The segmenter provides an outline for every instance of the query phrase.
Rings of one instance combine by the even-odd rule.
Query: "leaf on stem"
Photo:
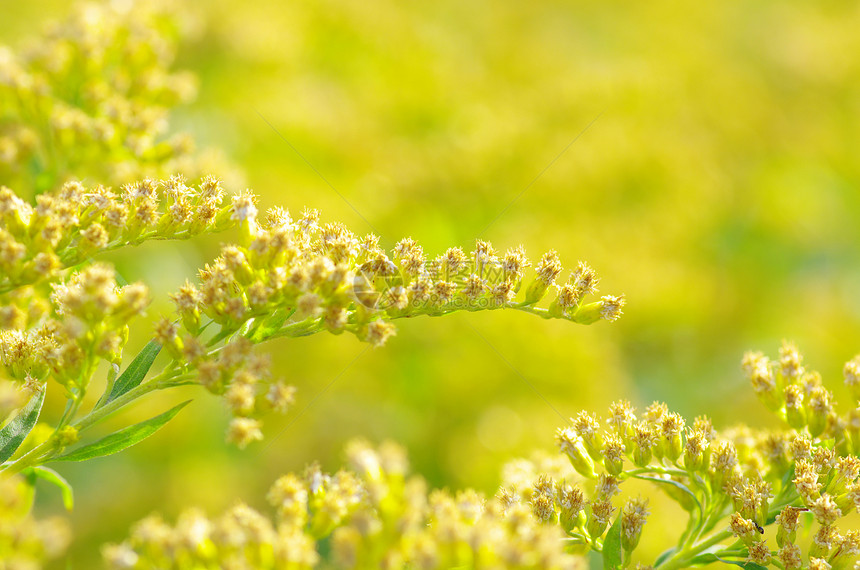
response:
[[[729,560],[719,556],[712,552],[705,552],[688,561],[689,565],[692,566],[704,565],[719,562],[732,565],[739,566],[748,570],[766,570],[766,568],[757,564],[740,560]],[[719,548],[724,549],[724,547]]]
[[[37,422],[45,397],[46,390],[43,386],[31,399],[12,420],[0,430],[0,463],[4,462],[12,456],[25,439]]]
[[[671,479],[665,479],[658,477],[654,477],[642,475],[634,475],[633,478],[652,482],[656,484],[664,484],[672,486],[690,496],[701,516],[704,516],[703,509],[699,500],[691,489],[682,483]],[[672,498],[678,500],[670,495],[669,495]]]
[[[95,442],[78,448],[62,455],[51,459],[50,461],[83,461],[116,453],[134,445],[145,439],[157,431],[178,414],[180,410],[192,400],[188,400],[161,414],[143,422],[122,429]]]
[[[140,384],[152,366],[155,359],[162,348],[160,344],[153,340],[148,343],[137,355],[125,370],[114,383],[111,389],[109,396],[103,400],[102,405],[116,399]]]
[[[252,342],[258,343],[267,339],[269,335],[273,334],[282,328],[289,318],[296,312],[295,308],[289,310],[279,309],[266,319],[258,321],[256,327],[252,329],[249,337]]]
[[[625,566],[624,561],[624,555],[621,537],[622,526],[621,521],[622,517],[620,513],[611,527],[610,527],[603,545],[603,566],[604,570],[619,570]]]
[[[44,480],[56,486],[60,489],[62,495],[62,499],[65,507],[68,511],[72,511],[74,504],[73,491],[68,481],[55,471],[49,468],[41,466],[36,466],[25,471],[26,475],[32,478],[34,483],[36,478]]]

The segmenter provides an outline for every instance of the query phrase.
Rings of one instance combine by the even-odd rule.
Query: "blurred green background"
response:
[[[274,477],[318,459],[329,470],[340,465],[342,445],[348,438],[395,439],[407,447],[414,467],[437,486],[472,486],[492,494],[506,459],[553,447],[554,428],[582,408],[604,412],[610,401],[625,397],[641,408],[657,399],[690,417],[707,413],[719,427],[770,424],[739,371],[740,356],[749,348],[775,354],[782,338],[793,339],[846,405],[840,382],[842,364],[860,351],[860,156],[860,4],[851,1],[647,2],[390,1],[183,2],[178,7],[186,29],[178,66],[200,75],[200,97],[172,117],[176,127],[190,130],[202,145],[222,148],[266,206],[315,207],[361,234],[376,228],[387,245],[411,235],[433,256],[451,245],[470,247],[480,233],[501,249],[523,243],[534,260],[548,248],[556,248],[569,269],[581,258],[599,270],[602,294],[625,293],[629,302],[622,320],[585,327],[503,311],[399,322],[399,333],[385,348],[367,350],[352,337],[320,335],[270,345],[279,372],[299,387],[297,408],[285,418],[269,418],[266,441],[241,453],[222,442],[228,414],[201,390],[189,409],[155,437],[119,456],[64,468],[77,491],[73,568],[94,567],[100,543],[123,538],[130,523],[156,510],[171,516],[187,505],[202,505],[213,513],[240,498],[258,506]],[[161,295],[178,285],[216,252],[221,237],[207,242],[150,245],[113,259],[128,280],[144,279]],[[0,0],[0,41],[16,45],[67,10],[65,3]],[[170,398],[162,396],[115,421],[126,424],[165,409]],[[265,121],[271,123],[336,189],[319,177]],[[54,511],[59,500],[46,488],[43,508]],[[143,326],[132,349],[145,342]]]

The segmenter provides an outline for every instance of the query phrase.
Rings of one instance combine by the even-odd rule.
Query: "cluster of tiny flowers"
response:
[[[596,274],[582,262],[563,285],[555,284],[562,268],[555,251],[544,255],[530,281],[525,277],[530,264],[521,247],[499,255],[489,243],[479,240],[471,253],[455,247],[435,258],[426,257],[422,248],[409,237],[396,244],[390,257],[379,245],[379,238],[371,234],[360,238],[338,223],[321,224],[317,210],[307,210],[295,221],[285,209],[275,208],[259,220],[255,197],[248,193],[233,196],[231,218],[242,227],[242,243],[225,246],[220,256],[200,272],[200,284],[187,283],[174,297],[179,320],[189,336],[196,336],[203,327],[203,316],[218,324],[222,335],[238,331],[256,342],[279,336],[302,336],[325,329],[334,333],[349,332],[374,345],[382,345],[395,331],[389,320],[420,315],[438,316],[460,310],[511,308],[585,324],[601,319],[616,320],[621,313],[624,297],[607,296],[595,302],[583,303],[584,296],[595,291]],[[554,288],[556,297],[546,309],[536,305]]]
[[[0,294],[31,284],[51,279],[66,267],[78,264],[100,252],[153,239],[182,239],[208,232],[220,231],[232,225],[230,205],[224,205],[224,191],[217,179],[208,176],[195,185],[188,185],[180,175],[163,180],[145,179],[125,185],[117,191],[100,185],[89,187],[77,182],[66,183],[58,192],[38,195],[33,206],[7,188],[0,186]],[[3,320],[14,320],[13,316],[6,315]]]
[[[192,149],[190,137],[183,135],[169,136],[167,118],[169,108],[194,97],[197,82],[192,74],[170,71],[174,58],[175,26],[166,15],[140,3],[105,2],[77,7],[67,20],[54,24],[28,48],[19,53],[0,45],[0,177],[6,180],[16,180],[29,191],[39,192],[66,180],[69,174],[114,182],[125,182],[144,174],[175,171]]]
[[[351,469],[327,475],[311,465],[301,477],[292,473],[277,480],[266,497],[276,512],[271,518],[241,504],[212,520],[196,509],[186,512],[171,526],[155,515],[137,524],[126,542],[105,547],[103,553],[109,569],[184,569],[208,567],[255,569],[331,567],[372,569],[383,568],[502,568],[575,569],[584,568],[583,560],[565,553],[560,529],[542,523],[529,508],[508,506],[473,491],[456,492],[428,491],[423,479],[409,475],[403,450],[390,443],[375,449],[362,442],[352,442],[346,450]]]
[[[274,524],[256,514],[266,539],[243,539],[225,546],[216,522],[199,523],[199,539],[190,547],[182,518],[175,529],[160,522],[155,542],[135,532],[129,542],[106,549],[106,556],[115,568],[153,568],[156,560],[166,568],[183,568],[224,556],[241,567],[269,568],[283,561],[270,553],[284,551],[278,537],[290,537],[294,567],[332,564],[349,568],[433,568],[462,567],[559,568],[580,566],[589,549],[602,553],[605,567],[630,568],[650,513],[649,500],[621,492],[624,485],[634,479],[653,484],[689,514],[689,522],[676,544],[646,568],[678,569],[718,561],[744,566],[818,570],[855,567],[860,550],[860,531],[845,529],[845,518],[860,507],[860,459],[854,454],[849,432],[829,428],[813,434],[808,423],[788,430],[754,431],[746,427],[717,431],[705,416],[690,422],[656,402],[639,414],[627,401],[614,402],[603,419],[582,411],[556,437],[561,457],[536,456],[532,461],[516,460],[505,466],[502,486],[494,500],[486,501],[473,491],[425,493],[422,480],[407,477],[403,453],[389,444],[375,450],[361,442],[350,444],[347,453],[353,470],[326,476],[312,466],[302,478],[291,474],[278,480],[268,496],[278,513]],[[794,347],[783,346],[779,376],[808,378]],[[846,382],[853,387],[860,358],[845,366]],[[744,368],[749,370],[752,357],[745,357]],[[319,549],[321,541],[331,547]]]
[[[757,353],[744,356],[743,367],[765,404],[789,424],[789,430],[753,431],[746,426],[717,432],[707,418],[699,417],[692,424],[660,403],[654,403],[639,415],[627,401],[614,402],[603,420],[583,411],[557,432],[557,444],[576,474],[566,473],[554,465],[550,469],[518,468],[510,484],[498,492],[504,505],[528,505],[539,520],[560,526],[580,551],[606,551],[613,530],[618,530],[618,560],[625,566],[631,562],[649,512],[646,499],[633,498],[617,504],[613,499],[630,479],[651,481],[690,514],[690,522],[677,544],[653,564],[656,568],[679,568],[706,561],[696,558],[705,552],[717,560],[766,566],[773,564],[785,570],[853,567],[860,552],[860,531],[841,531],[836,523],[860,507],[860,461],[857,457],[857,432],[860,428],[860,408],[843,418],[835,413],[832,394],[824,388],[819,374],[803,369],[801,356],[791,344],[783,344],[777,364]],[[845,366],[845,382],[856,391],[859,356]],[[799,529],[812,545],[804,549],[798,535]],[[765,534],[768,526],[776,527],[769,540]]]
[[[568,538],[569,550],[584,553],[591,549],[602,551],[610,526],[618,529],[620,551],[627,566],[641,538],[644,525],[650,513],[647,499],[636,497],[620,502],[616,499],[623,481],[627,478],[623,464],[626,460],[645,467],[655,454],[663,457],[662,446],[658,451],[655,414],[664,410],[661,405],[652,406],[647,417],[639,423],[628,404],[621,402],[612,405],[609,419],[602,426],[596,418],[584,412],[574,419],[571,427],[559,429],[557,439],[560,448],[569,463],[566,469],[544,459],[537,465],[532,461],[520,461],[509,465],[497,497],[506,507],[525,506],[543,523],[561,528]]]
[[[128,337],[128,323],[143,312],[148,303],[148,289],[139,283],[118,287],[112,267],[102,264],[93,264],[72,275],[68,281],[53,284],[50,300],[51,312],[28,328],[0,330],[0,362],[10,378],[22,382],[34,381],[43,382],[50,376],[71,391],[84,388],[94,373],[98,363],[102,360],[117,364],[121,361],[122,350]]]
[[[33,488],[20,477],[9,477],[0,475],[0,568],[12,570],[17,569],[39,569],[50,560],[54,560],[63,555],[70,541],[70,534],[64,520],[58,518],[36,519],[29,513],[32,500]]]
[[[208,350],[194,337],[187,337],[184,342],[177,334],[178,326],[165,318],[156,328],[156,339],[175,360],[177,378],[190,378],[213,394],[221,396],[234,417],[228,427],[227,440],[241,448],[263,438],[261,416],[270,412],[285,414],[293,403],[296,389],[283,381],[271,377],[269,358],[254,352],[251,341],[241,337],[232,340],[220,348]]]
[[[811,438],[835,441],[840,454],[860,454],[860,408],[855,408],[842,415],[836,411],[833,393],[825,387],[818,372],[806,370],[803,366],[802,356],[792,344],[784,343],[780,351],[779,360],[773,361],[758,352],[750,352],[744,356],[743,367],[759,399],[789,425],[794,430],[807,432]],[[860,355],[844,366],[844,381],[855,401],[860,401]]]
[[[489,243],[479,240],[470,254],[456,247],[433,259],[426,258],[421,247],[408,237],[396,244],[390,257],[379,246],[377,236],[358,237],[338,223],[320,224],[318,211],[307,210],[296,221],[282,208],[271,210],[264,220],[258,220],[257,199],[249,190],[227,199],[219,181],[209,176],[191,187],[181,175],[162,180],[144,179],[115,190],[102,186],[87,187],[77,182],[68,182],[56,193],[38,195],[33,206],[6,188],[0,188],[0,361],[11,379],[25,385],[42,383],[50,376],[66,387],[68,397],[79,402],[102,359],[119,368],[130,322],[148,305],[148,290],[141,283],[118,288],[112,267],[94,263],[69,276],[69,268],[105,251],[154,239],[179,239],[239,226],[240,243],[223,247],[221,255],[201,270],[199,284],[187,283],[172,296],[177,313],[156,323],[153,339],[172,357],[153,390],[195,382],[223,398],[234,416],[227,438],[242,447],[262,437],[260,416],[269,411],[285,412],[293,401],[294,388],[270,377],[266,360],[254,354],[251,345],[280,336],[300,336],[326,330],[336,334],[347,331],[378,347],[396,332],[390,320],[420,315],[438,316],[456,311],[508,308],[585,324],[601,319],[614,320],[620,315],[624,297],[608,296],[591,303],[585,297],[596,292],[597,276],[586,264],[580,262],[565,284],[556,282],[563,269],[554,251],[543,256],[530,279],[526,277],[531,264],[520,247],[499,255]],[[0,403],[18,404],[30,391],[0,392]],[[537,306],[552,291],[547,307]]]

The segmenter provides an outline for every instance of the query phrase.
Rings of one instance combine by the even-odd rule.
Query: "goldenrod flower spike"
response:
[[[529,262],[521,247],[509,251],[503,260],[497,256],[491,244],[479,240],[469,256],[456,247],[429,262],[422,248],[409,237],[397,243],[389,256],[379,248],[377,236],[358,237],[340,224],[320,224],[317,211],[306,211],[296,222],[282,207],[270,211],[263,221],[258,220],[254,197],[246,192],[233,198],[228,218],[243,225],[242,242],[224,247],[220,256],[201,271],[199,286],[188,284],[174,296],[180,320],[192,335],[196,334],[203,314],[219,326],[223,335],[246,329],[243,335],[256,341],[279,336],[299,336],[326,329],[332,332],[348,331],[375,345],[382,345],[395,332],[388,320],[423,315],[437,316],[456,311],[508,308],[584,323],[619,318],[624,297],[606,297],[595,303],[582,305],[583,296],[594,292],[597,278],[589,267],[582,263],[570,278],[577,297],[576,303],[566,301],[567,289],[561,288],[558,300],[547,310],[536,305],[562,269],[555,253],[546,254],[537,269],[537,276],[522,300],[516,300]]]
[[[523,288],[531,264],[520,246],[500,256],[489,242],[478,240],[470,253],[456,247],[430,261],[415,240],[407,237],[396,244],[390,256],[379,247],[377,235],[358,237],[341,224],[321,222],[320,212],[307,209],[295,219],[283,208],[274,208],[261,219],[257,197],[248,189],[228,197],[219,180],[210,176],[197,181],[175,176],[160,180],[145,178],[117,189],[69,181],[54,193],[40,194],[32,205],[7,188],[0,189],[0,307],[0,362],[16,382],[45,383],[50,377],[62,385],[71,404],[51,439],[17,455],[9,468],[18,471],[64,454],[81,432],[144,393],[195,382],[222,398],[233,415],[226,438],[242,448],[262,438],[261,417],[269,411],[287,412],[294,399],[294,388],[270,375],[266,359],[253,353],[253,345],[276,337],[347,332],[375,346],[383,346],[396,332],[392,320],[418,316],[439,316],[462,310],[510,309],[581,323],[617,319],[624,298],[610,297],[586,304],[583,297],[596,291],[597,278],[590,266],[580,263],[563,288],[554,284],[563,269],[555,251],[544,255],[528,288]],[[118,375],[131,321],[142,314],[149,302],[149,291],[141,282],[119,287],[112,266],[88,261],[100,253],[150,240],[182,239],[233,227],[240,231],[237,243],[223,245],[220,256],[200,270],[198,284],[189,281],[171,296],[177,313],[155,321],[153,340],[135,360],[134,379]],[[107,388],[94,409],[81,419],[76,415],[101,360],[112,365]],[[171,357],[162,371],[144,382],[147,372],[159,350]],[[584,467],[597,450],[593,440],[581,453]],[[544,308],[537,304],[549,291],[557,291],[557,299]]]
[[[139,522],[125,542],[104,547],[103,556],[109,568],[118,570],[131,567],[177,569],[214,560],[262,570],[290,567],[298,569],[313,568],[325,563],[344,568],[407,567],[424,569],[462,567],[522,567],[552,570],[580,570],[586,567],[583,559],[565,552],[562,531],[555,523],[560,515],[569,521],[578,520],[584,507],[582,496],[572,488],[558,483],[546,475],[534,482],[530,507],[516,502],[506,510],[501,502],[470,490],[458,492],[434,491],[428,493],[423,479],[409,475],[403,450],[387,442],[375,449],[361,440],[346,445],[350,469],[329,474],[312,465],[303,476],[291,474],[278,478],[266,496],[275,513],[266,515],[241,504],[219,517],[208,518],[193,508],[180,515],[174,526],[155,516]],[[625,537],[635,542],[646,512],[643,502],[633,502],[626,509]],[[325,560],[319,546],[323,541],[331,545]]]
[[[222,231],[236,224],[235,207],[224,203],[224,192],[219,181],[212,177],[205,177],[190,187],[180,175],[162,180],[144,179],[124,186],[117,191],[98,185],[89,187],[77,182],[68,182],[58,192],[39,195],[34,207],[25,202],[7,187],[0,187],[0,270],[0,294],[59,277],[63,269],[82,263],[100,253],[150,240],[185,239],[201,234]]]
[[[843,529],[851,512],[860,509],[857,409],[841,417],[832,406],[821,433],[812,414],[803,413],[804,425],[795,427],[777,399],[776,414],[790,422],[787,429],[755,431],[745,426],[718,431],[706,416],[689,422],[657,401],[639,413],[628,400],[612,403],[605,419],[583,411],[557,432],[558,457],[538,455],[532,460],[514,460],[506,467],[497,496],[488,501],[474,491],[426,493],[424,482],[408,477],[403,453],[390,445],[375,449],[362,440],[349,444],[346,452],[352,470],[323,475],[318,466],[310,466],[303,478],[292,474],[277,480],[268,497],[277,512],[272,519],[248,514],[264,529],[278,524],[304,563],[353,568],[379,567],[393,560],[402,566],[422,568],[477,567],[581,568],[588,551],[598,552],[606,568],[644,567],[677,570],[713,560],[785,569],[852,567],[860,556],[860,531]],[[652,537],[647,522],[652,512],[647,497],[629,497],[627,484],[632,479],[645,480],[677,502],[690,519],[679,527],[678,543],[649,566],[642,566],[640,545]],[[776,364],[757,352],[745,355],[742,366],[759,395],[764,384],[786,390],[797,385],[803,393],[827,393],[820,375],[805,369],[797,349],[785,343]],[[177,541],[142,539],[134,532],[130,540],[105,552],[113,568],[123,567],[110,557],[121,555],[148,563],[155,558],[172,569],[202,552],[167,550]],[[266,549],[283,548],[275,533],[267,533]],[[213,536],[207,552],[221,553],[223,545]],[[490,256],[490,249],[483,243],[477,257]],[[177,530],[167,526],[161,536],[176,536]],[[331,550],[317,547],[325,541]],[[774,406],[769,394],[764,403]]]

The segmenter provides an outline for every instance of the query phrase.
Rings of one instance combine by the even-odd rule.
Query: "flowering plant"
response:
[[[276,481],[267,498],[276,511],[272,520],[242,503],[214,520],[193,509],[182,514],[174,527],[155,516],[139,522],[126,542],[106,547],[104,553],[110,568],[197,568],[218,560],[253,568],[309,568],[319,565],[326,540],[332,542],[328,562],[342,568],[419,567],[583,568],[589,550],[599,555],[604,568],[640,567],[671,570],[720,563],[752,569],[774,567],[782,570],[852,568],[860,554],[860,531],[847,528],[849,514],[860,507],[860,461],[857,457],[860,426],[857,409],[840,416],[819,374],[805,369],[796,348],[786,343],[775,363],[758,353],[746,355],[743,365],[761,399],[786,423],[785,428],[758,432],[745,428],[717,431],[705,416],[690,423],[658,402],[638,416],[627,401],[613,403],[605,420],[583,411],[556,435],[561,455],[511,462],[495,497],[488,499],[473,491],[428,493],[421,477],[407,477],[403,453],[390,442],[375,450],[358,440],[346,448],[351,469],[328,475],[312,464],[303,475],[290,474]],[[640,496],[616,497],[637,481],[649,484],[641,490],[660,492],[687,513],[687,525],[678,525],[677,542],[654,560],[641,560],[635,549],[648,534],[649,500]],[[860,357],[845,365],[845,382],[855,391],[860,383]]]
[[[256,196],[204,173],[205,159],[193,152],[190,137],[170,133],[169,110],[193,95],[195,78],[172,69],[176,28],[165,14],[135,6],[86,6],[28,51],[0,50],[0,570],[37,567],[62,555],[71,536],[61,519],[36,517],[32,509],[36,479],[59,486],[66,507],[73,508],[73,491],[56,465],[116,454],[152,435],[180,413],[187,401],[144,421],[97,434],[104,422],[154,392],[196,385],[219,397],[233,416],[225,437],[241,449],[263,438],[263,418],[270,412],[287,413],[299,395],[289,381],[276,377],[259,345],[276,338],[348,333],[376,347],[392,338],[398,319],[502,308],[582,324],[616,320],[623,312],[624,296],[593,298],[599,281],[594,270],[582,261],[565,277],[557,253],[546,252],[533,267],[521,246],[502,252],[480,239],[470,252],[455,246],[434,257],[408,237],[386,252],[376,235],[361,236],[307,208],[296,217],[280,206],[261,214]],[[689,421],[658,402],[637,415],[630,402],[617,401],[604,419],[583,411],[556,433],[560,453],[510,462],[494,498],[472,491],[430,490],[422,477],[410,474],[404,450],[389,442],[376,447],[358,439],[347,446],[348,468],[327,474],[316,464],[276,480],[267,495],[271,516],[241,503],[217,518],[192,508],[170,524],[156,514],[135,525],[128,539],[104,547],[104,559],[110,568],[301,568],[323,566],[354,568],[580,568],[598,559],[605,568],[649,567],[673,570],[716,563],[783,570],[851,567],[860,553],[860,533],[849,528],[848,514],[860,505],[860,411],[839,412],[820,375],[805,369],[797,349],[786,343],[776,361],[748,353],[742,364],[759,398],[785,425],[778,430],[716,429],[705,416]],[[219,255],[170,296],[176,309],[168,315],[147,315],[151,294],[145,283],[125,283],[104,254],[151,241],[181,240],[214,233],[230,236]],[[650,511],[667,504],[628,492],[633,489],[674,502],[687,517],[672,543],[654,560],[640,553]],[[860,358],[845,366],[845,383],[860,398]],[[131,347],[131,327],[151,331],[145,347]],[[64,411],[53,418],[44,403],[48,397],[65,401]]]
[[[104,420],[150,392],[195,384],[222,398],[234,416],[226,437],[241,448],[262,437],[260,416],[271,411],[286,413],[295,399],[295,388],[271,375],[268,359],[253,347],[273,338],[349,332],[377,347],[395,333],[392,320],[418,316],[439,316],[462,310],[511,309],[588,324],[602,318],[614,321],[620,314],[624,298],[608,296],[588,303],[598,281],[592,269],[581,263],[565,284],[555,284],[563,268],[554,252],[546,253],[529,277],[530,263],[521,247],[500,254],[488,243],[479,240],[471,253],[456,247],[431,260],[411,238],[397,243],[390,257],[380,246],[377,235],[358,236],[337,223],[321,224],[319,211],[307,210],[295,220],[281,207],[259,216],[256,197],[248,191],[228,195],[219,180],[209,175],[191,183],[180,174],[161,179],[144,177],[115,189],[74,180],[108,166],[110,182],[123,164],[138,172],[156,172],[178,147],[157,142],[166,105],[183,98],[189,79],[166,71],[173,52],[151,21],[110,8],[87,8],[67,25],[50,32],[40,49],[20,59],[6,49],[0,59],[6,177],[25,186],[24,196],[0,186],[0,391],[0,418],[0,473],[9,489],[21,489],[21,480],[45,479],[60,486],[70,507],[71,490],[61,475],[45,464],[89,459],[116,453],[150,436],[178,414],[187,401],[152,418],[93,439],[90,431]],[[144,315],[151,297],[144,283],[120,284],[112,266],[98,259],[103,253],[149,241],[182,239],[229,230],[238,232],[237,242],[223,247],[220,256],[200,270],[199,283],[188,282],[172,296],[177,310],[154,321],[152,341],[130,360],[125,352],[130,330]],[[61,553],[44,538],[35,546],[13,539],[3,557]],[[64,413],[53,421],[41,413],[47,393],[60,389],[67,402]],[[95,404],[85,410],[85,396],[96,388],[102,392]],[[32,158],[37,175],[31,178],[19,166]],[[152,367],[162,351],[167,358],[158,372]],[[547,307],[537,306],[550,292],[554,299]],[[114,65],[116,59],[131,58],[130,65]],[[10,503],[9,513],[27,514]],[[72,83],[84,91],[70,93]],[[22,197],[36,192],[34,202]],[[43,191],[59,182],[57,191]],[[40,115],[27,114],[31,105]]]

